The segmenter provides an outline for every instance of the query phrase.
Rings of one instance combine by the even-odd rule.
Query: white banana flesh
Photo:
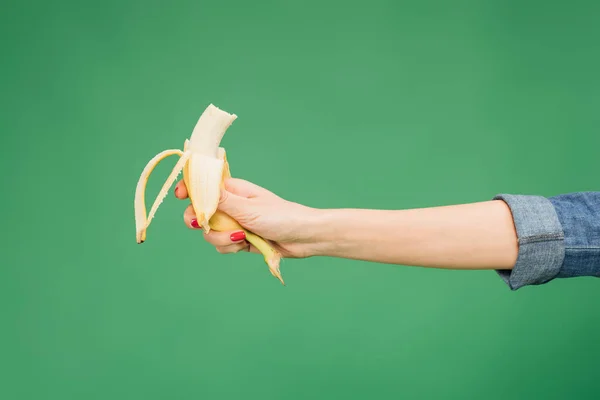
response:
[[[210,226],[209,221],[216,211],[220,196],[220,185],[223,175],[224,161],[202,154],[192,152],[189,162],[189,170],[194,172],[190,173],[189,195],[197,217],[198,223],[201,225],[207,234],[210,230]]]

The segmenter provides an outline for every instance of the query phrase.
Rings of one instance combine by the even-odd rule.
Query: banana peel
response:
[[[143,170],[136,187],[134,204],[136,229],[136,241],[140,244],[146,240],[147,230],[159,207],[166,197],[169,190],[182,172],[191,203],[198,221],[205,233],[212,231],[224,231],[241,230],[245,232],[247,241],[261,252],[272,275],[285,285],[280,270],[281,255],[269,242],[260,236],[244,228],[232,217],[217,209],[224,181],[232,176],[225,149],[219,145],[228,127],[238,118],[235,114],[228,113],[210,104],[200,117],[189,139],[185,140],[183,149],[170,149],[160,152],[149,161]],[[152,172],[160,162],[171,156],[178,156],[179,159],[158,194],[148,214],[146,216],[145,193],[147,182]]]

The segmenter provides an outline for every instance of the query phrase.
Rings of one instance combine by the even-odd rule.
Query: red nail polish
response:
[[[243,231],[237,231],[239,232],[235,232],[230,235],[230,239],[232,242],[236,242],[244,240],[246,237],[245,232]]]
[[[199,225],[197,220],[196,219],[192,219],[190,223],[193,228],[199,229],[200,227],[200,225]]]

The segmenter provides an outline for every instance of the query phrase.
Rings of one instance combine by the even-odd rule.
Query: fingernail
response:
[[[244,240],[246,236],[244,231],[237,231],[239,232],[235,232],[230,235],[230,239],[232,242],[236,242]]]
[[[200,225],[199,225],[197,220],[196,219],[192,219],[190,223],[190,225],[194,228],[199,229],[200,227]]]
[[[179,195],[178,194],[179,187],[176,187],[175,190],[175,196]]]

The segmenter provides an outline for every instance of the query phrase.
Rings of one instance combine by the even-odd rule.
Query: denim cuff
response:
[[[504,201],[511,210],[517,234],[519,247],[517,261],[512,270],[498,270],[497,272],[511,290],[516,290],[523,286],[544,284],[553,279],[559,274],[565,256],[564,233],[553,204],[547,198],[540,196],[500,194],[493,199]]]

